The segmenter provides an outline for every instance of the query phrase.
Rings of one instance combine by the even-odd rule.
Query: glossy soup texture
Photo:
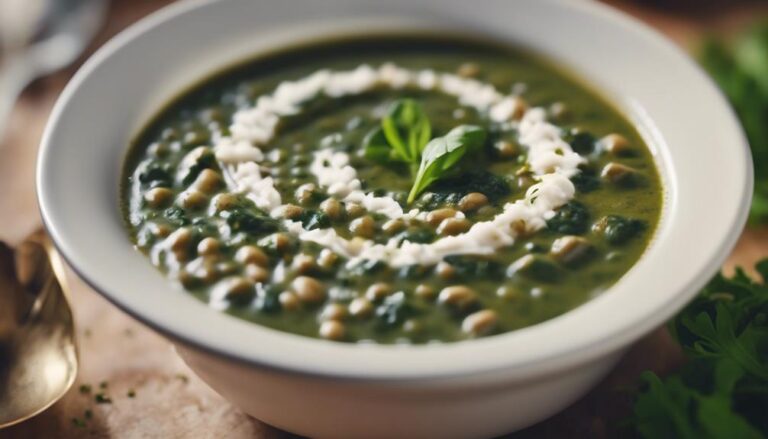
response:
[[[267,55],[210,78],[171,103],[142,131],[130,149],[123,178],[122,204],[128,230],[137,247],[170,281],[212,307],[260,325],[305,336],[350,342],[403,343],[453,342],[512,331],[556,317],[603,293],[635,264],[653,236],[662,205],[662,189],[652,155],[632,124],[601,98],[546,62],[516,49],[463,40],[400,37],[328,42]],[[374,160],[364,152],[367,139],[403,101],[421,108],[431,127],[430,138],[441,137],[461,124],[479,127],[485,138],[408,204],[406,200],[418,167],[399,160]],[[302,105],[280,107],[278,86],[309,78],[325,91],[302,97],[298,87],[279,95]],[[319,175],[321,166],[331,166],[329,175]],[[333,75],[358,71],[358,76]],[[179,294],[170,286],[166,294]]]

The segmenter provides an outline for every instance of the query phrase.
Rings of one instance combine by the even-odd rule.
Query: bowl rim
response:
[[[723,194],[713,193],[717,201],[731,196],[730,209],[704,211],[715,216],[720,236],[701,238],[714,250],[708,255],[692,255],[673,249],[679,257],[691,257],[696,263],[683,280],[679,278],[666,299],[655,298],[657,302],[625,316],[629,323],[598,313],[611,309],[611,305],[603,305],[614,290],[628,291],[630,282],[636,290],[642,281],[635,267],[606,293],[560,316],[527,328],[488,338],[435,346],[361,346],[323,341],[272,330],[206,309],[206,320],[217,330],[217,334],[207,334],[192,327],[189,321],[174,318],[170,309],[164,315],[139,306],[118,282],[128,278],[118,275],[107,281],[94,269],[94,255],[79,250],[80,245],[67,230],[73,230],[71,221],[57,200],[62,182],[51,176],[57,163],[55,143],[71,122],[63,116],[99,73],[99,69],[136,40],[174,22],[182,22],[188,14],[246,3],[247,0],[190,0],[168,6],[132,25],[104,45],[81,67],[57,101],[45,130],[38,158],[37,176],[38,200],[43,221],[56,246],[77,274],[103,296],[123,310],[154,329],[188,346],[249,365],[285,372],[339,379],[394,380],[425,380],[465,375],[502,373],[523,376],[539,375],[564,369],[620,349],[659,325],[685,304],[719,267],[733,246],[747,218],[753,180],[750,154],[744,134],[727,102],[708,77],[676,47],[645,25],[605,5],[567,0],[545,0],[542,5],[621,27],[625,33],[673,60],[687,84],[694,84],[706,93],[703,98],[720,117],[716,122],[723,136],[737,147],[724,160],[732,173],[727,175],[734,181]],[[668,191],[664,217],[660,220],[654,241],[673,239],[682,226],[667,217],[681,215],[681,205],[689,206],[679,197],[686,184],[674,172],[664,130],[657,130],[655,115],[645,113],[644,106],[631,102],[623,102],[646,139],[657,145],[657,160]],[[241,341],[222,338],[239,332],[272,346],[262,350]],[[604,317],[611,330],[586,329],[583,324],[598,316]],[[566,332],[575,339],[571,345],[553,339],[559,328],[575,330]],[[648,266],[657,253],[654,242],[637,265]],[[546,341],[539,348],[530,344],[538,337]],[[504,348],[518,354],[513,358],[500,352]],[[204,311],[186,307],[198,317]],[[460,361],[472,357],[476,362]],[[519,3],[534,4],[533,0]]]

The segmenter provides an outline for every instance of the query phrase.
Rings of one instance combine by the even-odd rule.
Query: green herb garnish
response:
[[[674,437],[679,438],[768,438],[768,420],[765,410],[768,405],[768,285],[751,280],[742,270],[738,270],[731,279],[718,274],[704,289],[700,295],[670,323],[670,330],[677,341],[683,346],[689,361],[680,372],[663,379],[650,372],[644,373],[643,378],[646,388],[636,399],[632,424],[639,435],[646,438]],[[763,278],[768,280],[768,259],[755,266]]]
[[[87,408],[84,412],[83,418],[74,417],[70,419],[73,425],[79,428],[85,428],[87,425],[87,421],[92,419],[93,418],[93,414],[92,410],[88,409]]]
[[[431,184],[446,175],[447,171],[457,164],[467,151],[481,145],[485,141],[486,131],[478,126],[462,125],[451,130],[447,135],[430,140],[432,133],[430,121],[419,104],[411,99],[403,99],[394,103],[381,121],[381,126],[369,133],[363,141],[364,155],[368,159],[382,163],[402,162],[408,164],[414,179],[414,183],[410,191],[407,202],[410,203]]]
[[[451,130],[446,136],[435,138],[427,144],[422,153],[421,162],[414,183],[408,196],[407,202],[410,203],[431,184],[442,177],[471,149],[477,148],[482,145],[485,140],[486,134],[485,130],[480,127],[471,125],[461,125]]]
[[[713,39],[706,40],[701,49],[700,58],[702,64],[715,80],[729,99],[737,114],[745,130],[751,147],[755,170],[755,187],[750,218],[753,223],[768,223],[768,21],[745,33],[731,44]]]
[[[379,162],[396,161],[408,163],[414,168],[419,162],[421,154],[431,137],[431,124],[421,106],[415,101],[411,99],[403,99],[394,103],[383,118],[381,122],[381,126],[369,134],[365,139],[364,152],[366,157]]]
[[[98,392],[94,397],[94,401],[99,404],[111,404],[112,402],[111,398],[108,396],[103,392]]]

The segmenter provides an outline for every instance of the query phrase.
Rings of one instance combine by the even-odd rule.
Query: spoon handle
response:
[[[59,309],[56,304],[50,304],[51,297],[66,299],[67,294],[65,274],[61,260],[45,232],[38,230],[30,235],[15,250],[0,241],[0,346],[4,345],[8,337],[20,324],[37,319],[51,309]]]
[[[12,321],[0,342],[0,429],[23,421],[41,412],[63,396],[74,382],[78,367],[78,353],[72,312],[67,300],[65,284],[61,283],[62,265],[49,240],[41,230],[30,236],[13,251],[0,242],[0,281],[8,281],[0,287],[0,293],[16,294],[29,306],[20,310],[21,320]]]
[[[22,309],[27,309],[19,301],[25,297],[21,293],[16,277],[14,251],[4,243],[0,241],[0,350],[7,345],[11,337],[22,318]]]
[[[34,294],[34,300],[29,309],[26,319],[31,320],[38,318],[40,314],[44,314],[61,308],[57,305],[50,305],[51,300],[67,300],[66,276],[64,272],[63,264],[49,237],[43,230],[38,230],[30,235],[17,249],[17,253],[21,255],[21,262],[18,266],[18,276],[20,284],[28,291]]]

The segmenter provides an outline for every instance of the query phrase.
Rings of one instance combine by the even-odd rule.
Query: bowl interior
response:
[[[682,53],[647,28],[603,6],[587,2],[524,0],[516,2],[481,0],[468,9],[463,1],[429,0],[416,3],[404,0],[362,4],[353,0],[335,0],[323,2],[224,0],[187,2],[166,9],[137,24],[106,45],[79,71],[56,105],[43,140],[38,167],[38,193],[44,221],[61,252],[85,280],[120,307],[156,329],[193,346],[261,366],[343,378],[404,379],[496,371],[507,373],[545,373],[622,347],[664,321],[681,307],[720,265],[744,224],[752,186],[751,161],[744,137],[730,109],[712,83]],[[665,185],[665,208],[653,242],[639,262],[611,290],[576,309],[544,323],[506,334],[468,342],[418,347],[339,344],[309,339],[260,327],[213,310],[172,286],[129,242],[118,204],[120,171],[129,141],[162,105],[210,73],[277,47],[347,34],[407,31],[474,32],[529,49],[575,72],[631,117],[652,149]]]

